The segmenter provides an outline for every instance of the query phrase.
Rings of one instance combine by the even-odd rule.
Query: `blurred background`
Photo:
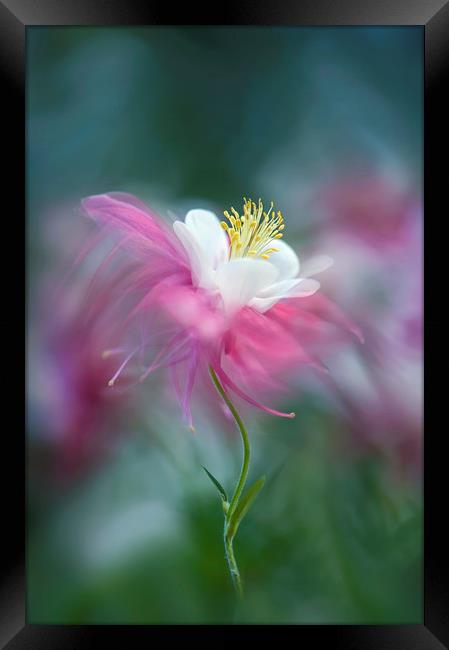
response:
[[[27,29],[27,241],[28,249],[27,614],[29,623],[417,623],[422,621],[422,505],[421,480],[422,415],[422,127],[423,36],[421,28],[161,28],[31,28]],[[334,257],[334,267],[320,277],[324,291],[363,329],[365,345],[351,341],[328,351],[329,381],[302,374],[293,392],[278,407],[298,414],[291,422],[245,410],[253,447],[251,477],[268,474],[265,488],[239,530],[235,550],[246,585],[246,600],[237,607],[224,565],[221,503],[200,466],[205,464],[230,490],[235,483],[241,458],[240,440],[232,425],[211,412],[195,412],[197,434],[186,430],[174,399],[165,389],[164,370],[135,391],[108,391],[107,382],[115,366],[101,355],[104,345],[101,329],[81,325],[80,297],[98,259],[91,255],[72,273],[71,267],[92,227],[78,209],[81,197],[118,190],[134,193],[165,216],[169,211],[181,218],[190,207],[209,207],[218,213],[248,196],[274,202],[285,215],[288,241],[303,257],[318,251]],[[51,299],[66,279],[56,310]]]

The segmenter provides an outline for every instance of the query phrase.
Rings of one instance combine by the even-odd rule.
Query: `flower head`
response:
[[[327,269],[333,261],[327,256],[319,256],[301,265],[297,254],[283,239],[285,227],[283,215],[272,205],[265,211],[262,201],[245,200],[241,214],[233,208],[223,213],[227,221],[220,221],[213,212],[202,209],[190,210],[183,221],[174,221],[172,228],[135,197],[120,192],[89,197],[82,202],[84,211],[105,228],[106,233],[113,231],[121,233],[121,239],[107,256],[103,265],[116,263],[115,275],[110,273],[106,281],[96,283],[98,309],[109,310],[115,319],[121,318],[122,337],[130,342],[130,348],[108,384],[113,386],[134,358],[140,358],[140,382],[156,369],[163,367],[170,369],[173,386],[187,421],[192,426],[190,403],[197,374],[211,366],[224,385],[255,406],[276,415],[292,417],[292,413],[283,413],[263,405],[252,394],[257,389],[280,387],[279,375],[304,363],[323,368],[316,356],[317,343],[328,336],[330,326],[344,327],[357,334],[357,330],[329,300],[316,294],[321,284],[311,276]],[[118,253],[126,254],[117,262]],[[111,302],[111,290],[117,297]]]
[[[321,256],[310,263],[301,276],[299,259],[293,249],[281,239],[285,225],[281,212],[276,212],[272,203],[267,213],[260,198],[257,207],[254,202],[245,199],[241,216],[234,208],[224,213],[228,221],[219,222],[215,214],[206,210],[191,210],[187,214],[184,222],[178,221],[174,222],[174,231],[187,253],[192,271],[192,284],[219,296],[223,311],[230,316],[246,305],[259,313],[266,312],[282,299],[310,296],[319,289],[319,281],[309,278],[332,265],[331,257]]]

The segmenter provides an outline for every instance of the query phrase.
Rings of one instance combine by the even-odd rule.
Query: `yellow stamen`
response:
[[[229,255],[230,259],[250,256],[268,260],[271,254],[276,253],[279,249],[269,246],[274,240],[283,238],[283,231],[285,227],[284,218],[281,211],[276,211],[272,201],[268,210],[264,211],[263,203],[260,198],[257,204],[253,201],[244,197],[243,212],[240,216],[235,208],[231,207],[230,211],[224,211],[224,215],[230,224],[222,221],[221,226],[228,233],[230,244],[230,250]]]

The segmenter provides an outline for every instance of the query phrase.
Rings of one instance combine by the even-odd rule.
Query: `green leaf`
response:
[[[231,519],[228,525],[228,535],[231,539],[234,537],[241,522],[248,511],[251,505],[264,485],[266,477],[264,475],[249,487],[247,491],[243,495],[236,509],[232,515]]]
[[[223,487],[215,477],[203,466],[202,467],[208,476],[219,492],[222,499],[225,503],[228,503],[228,498],[225,490]]]

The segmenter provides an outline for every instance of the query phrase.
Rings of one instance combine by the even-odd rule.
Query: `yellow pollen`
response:
[[[259,199],[257,205],[253,200],[244,198],[243,213],[239,214],[234,207],[223,213],[229,223],[222,221],[221,226],[228,234],[230,247],[229,252],[229,259],[245,257],[253,257],[268,260],[271,254],[275,253],[280,250],[270,245],[275,241],[282,238],[285,226],[282,211],[276,211],[272,201],[268,210],[264,210],[263,202]]]

